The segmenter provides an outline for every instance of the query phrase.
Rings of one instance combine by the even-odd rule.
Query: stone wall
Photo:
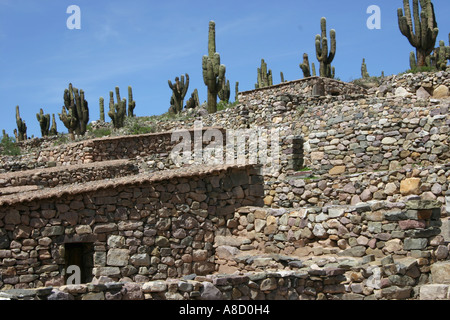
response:
[[[0,299],[19,300],[200,300],[256,300],[260,301],[265,300],[400,300],[404,299],[441,300],[449,299],[448,290],[449,284],[433,284],[414,287],[413,283],[425,281],[420,275],[424,266],[414,259],[408,259],[395,261],[390,257],[378,265],[368,265],[357,266],[342,262],[340,267],[317,267],[304,271],[270,271],[237,275],[196,276],[179,279],[158,280],[140,283],[126,282],[104,282],[76,285],[67,285],[56,288],[50,287],[31,289],[13,289],[0,292]],[[450,264],[446,263],[441,266],[435,265],[431,272],[437,275],[444,268],[448,268]]]
[[[310,126],[306,149],[310,157],[306,157],[308,166],[320,173],[338,174],[343,172],[352,173],[364,171],[388,170],[391,163],[402,165],[417,163],[427,166],[447,161],[450,157],[449,140],[450,117],[448,111],[448,106],[438,106],[430,108],[421,108],[397,99],[381,101],[366,99],[353,102],[349,102],[340,108],[333,106],[326,106],[330,109],[326,114],[316,108],[312,108],[305,112],[305,117],[309,119]],[[319,119],[324,123],[323,127],[311,131],[313,123]]]
[[[448,248],[437,248],[445,243],[440,233],[440,202],[428,200],[410,200],[405,203],[396,203],[380,201],[375,201],[354,206],[339,206],[320,208],[289,210],[284,208],[280,209],[256,208],[243,208],[237,211],[234,218],[226,223],[231,234],[241,240],[247,239],[251,241],[237,242],[237,248],[242,252],[234,252],[234,256],[246,251],[257,249],[261,252],[280,254],[290,256],[308,256],[311,252],[316,256],[335,254],[339,256],[360,257],[372,256],[378,259],[391,255],[399,258],[408,257],[429,259],[429,263],[441,259],[446,259],[448,255]],[[439,250],[447,250],[447,255],[440,255]]]
[[[0,194],[4,194],[5,188],[25,186],[38,186],[44,188],[51,188],[59,185],[80,183],[115,178],[137,174],[139,169],[135,164],[127,160],[115,160],[113,161],[105,161],[101,163],[76,165],[64,168],[58,167],[30,170],[19,172],[0,174]]]
[[[16,288],[14,289],[64,284],[65,269],[72,258],[66,256],[72,244],[82,244],[83,256],[84,261],[82,270],[86,273],[86,281],[90,282],[92,278],[107,277],[113,280],[127,279],[138,282],[155,279],[178,278],[191,273],[206,274],[215,271],[213,242],[215,231],[222,221],[233,216],[235,209],[247,205],[262,205],[263,187],[259,169],[247,166],[233,167],[220,166],[204,168],[195,167],[149,175],[141,175],[53,188],[0,197],[0,285],[1,289]]]
[[[297,175],[288,175],[283,178],[266,183],[266,205],[274,207],[297,207],[343,205],[355,204],[372,200],[386,200],[395,202],[407,195],[413,194],[420,195],[431,200],[438,200],[442,205],[442,211],[443,217],[450,212],[446,207],[450,200],[446,200],[447,195],[450,191],[449,185],[450,169],[450,164],[435,165],[428,167],[408,166],[410,168],[398,166],[392,161],[389,171],[364,172],[349,174],[332,175],[328,174],[317,176],[314,170],[302,172]]]
[[[267,95],[279,95],[286,94],[297,95],[306,97],[316,95],[315,86],[319,84],[323,86],[321,93],[322,96],[331,95],[336,96],[340,95],[365,94],[366,90],[359,86],[349,83],[342,82],[334,79],[315,77],[309,77],[303,79],[291,81],[268,87],[242,92],[239,92],[239,101],[244,104],[249,102],[251,100],[260,98]]]

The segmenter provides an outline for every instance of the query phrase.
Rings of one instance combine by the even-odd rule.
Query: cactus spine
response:
[[[23,141],[27,140],[27,127],[25,121],[24,122],[20,116],[19,106],[16,106],[16,117],[17,131],[15,131],[17,141]]]
[[[209,113],[215,113],[217,110],[217,99],[218,93],[221,89],[225,80],[226,69],[225,65],[220,64],[220,55],[216,52],[215,33],[215,24],[214,20],[209,22],[208,56],[203,56],[202,60],[203,78],[204,82],[207,87],[208,94],[207,95],[207,108]]]
[[[412,46],[416,48],[417,63],[417,67],[421,67],[429,65],[426,60],[433,50],[435,45],[437,36],[439,31],[435,18],[434,7],[431,0],[420,0],[421,11],[419,14],[419,0],[413,0],[413,14],[411,17],[411,10],[409,0],[403,0],[404,10],[404,14],[402,8],[398,8],[398,22],[401,33],[406,37]],[[414,31],[413,28],[413,19],[414,21]]]
[[[50,123],[50,115],[48,114],[44,114],[44,112],[42,108],[41,108],[39,113],[36,114],[36,117],[40,125],[41,133],[42,137],[48,136],[49,135]]]
[[[128,88],[128,117],[134,117],[134,110],[136,106],[136,102],[133,99],[132,87],[130,85]]]
[[[267,65],[267,63],[263,60],[265,59],[261,59],[261,67],[257,69],[257,84],[255,84],[255,88],[258,89],[258,88],[262,88],[273,85],[273,81],[272,70],[268,70]]]
[[[175,77],[175,84],[173,84],[169,79],[168,83],[173,93],[172,95],[173,99],[174,113],[180,113],[183,109],[184,101],[187,91],[189,87],[189,76],[190,75],[186,74],[186,81],[185,83],[185,78],[182,74],[181,77],[181,81],[179,77]]]
[[[336,33],[334,29],[330,30],[330,34],[331,46],[329,54],[328,51],[328,43],[326,25],[326,18],[322,17],[321,20],[321,35],[316,35],[315,43],[316,47],[316,55],[317,59],[320,63],[320,68],[319,72],[321,77],[326,77],[330,78],[334,77],[333,74],[331,64],[334,59],[336,51]]]

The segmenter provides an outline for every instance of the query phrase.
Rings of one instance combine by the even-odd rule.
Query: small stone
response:
[[[270,278],[263,280],[260,286],[260,290],[263,291],[268,291],[275,290],[277,287],[277,282],[275,278]]]
[[[325,236],[326,236],[326,231],[323,226],[319,223],[318,223],[314,226],[313,233],[316,237],[321,238]]]
[[[337,166],[333,168],[329,171],[330,176],[331,175],[337,175],[342,174],[346,171],[346,167],[344,166]]]
[[[425,100],[431,97],[431,96],[426,89],[425,90],[422,86],[416,91],[416,95],[418,99],[422,99]]]
[[[408,238],[404,239],[404,250],[421,250],[425,249],[428,243],[428,240],[425,238]]]
[[[385,188],[384,191],[385,194],[388,195],[394,195],[396,193],[397,189],[397,187],[395,183],[388,183]]]
[[[143,284],[142,287],[142,292],[147,293],[152,293],[163,292],[167,290],[167,284],[163,281],[151,281],[153,282],[148,282]]]
[[[393,252],[399,251],[403,249],[403,247],[402,243],[400,239],[393,239],[386,242],[384,247],[383,249],[390,253],[395,253]]]
[[[118,267],[123,266],[121,267],[128,265],[129,254],[129,250],[125,249],[111,249],[108,251],[107,258],[107,264],[110,266],[114,266]]]
[[[406,89],[402,87],[398,87],[395,91],[395,96],[398,97],[407,97],[411,96],[411,92],[410,94]]]
[[[268,195],[270,196],[266,196],[264,199],[264,203],[267,207],[268,206],[272,205],[274,198],[275,197]]]
[[[449,96],[449,89],[448,87],[444,85],[439,85],[433,92],[433,98],[438,99],[440,99],[445,98]]]
[[[392,145],[396,143],[397,141],[398,140],[392,137],[387,137],[382,140],[382,144],[387,145]]]
[[[434,195],[439,196],[442,194],[442,186],[440,184],[436,183],[432,186],[431,191]]]
[[[369,189],[365,189],[361,194],[360,197],[361,201],[366,202],[371,200],[372,198],[372,193]]]
[[[400,192],[403,196],[410,195],[416,195],[420,193],[420,189],[421,179],[419,178],[409,178],[401,181]]]
[[[449,253],[447,246],[441,245],[439,245],[435,251],[435,253],[436,259],[440,260],[444,260],[448,257]]]
[[[431,265],[431,277],[433,281],[434,284],[450,284],[450,276],[449,278],[450,270],[450,261],[446,261],[444,262],[438,262]]]
[[[428,284],[420,287],[420,300],[446,300],[448,299],[449,285],[441,284]]]
[[[131,255],[130,262],[135,266],[149,266],[150,264],[150,258],[149,254],[136,254],[132,256]]]
[[[223,295],[221,291],[211,283],[209,282],[202,282],[203,286],[200,296],[201,300],[223,300]]]

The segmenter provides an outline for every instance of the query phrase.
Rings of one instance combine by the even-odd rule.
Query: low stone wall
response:
[[[419,97],[423,99],[432,98],[435,91],[437,89],[441,86],[445,86],[450,87],[450,72],[446,71],[440,71],[435,73],[429,72],[411,74],[413,73],[405,73],[407,74],[388,76],[381,80],[381,86],[369,90],[379,96],[394,96],[399,93],[408,96],[416,95],[419,89],[423,92],[419,92]],[[400,88],[404,89],[404,91],[396,91]],[[438,98],[442,98],[441,94]],[[447,94],[448,96],[448,89]]]
[[[173,147],[177,145],[178,141],[172,141],[172,136],[173,132],[164,132],[160,133],[156,133],[133,136],[125,136],[94,139],[65,145],[64,148],[58,147],[40,150],[36,155],[38,162],[55,162],[57,166],[62,165],[84,164],[88,163],[122,159],[133,159],[137,157],[143,157],[153,154],[157,154],[164,158],[169,155]],[[192,142],[194,139],[194,129],[187,129],[191,135]],[[210,128],[203,128],[203,133]],[[220,128],[214,128],[222,131],[224,130]]]
[[[315,171],[304,172],[298,175],[284,176],[276,180],[267,182],[265,187],[266,191],[266,205],[273,207],[298,208],[313,206],[321,207],[335,205],[347,205],[374,200],[387,200],[395,202],[406,195],[416,194],[431,200],[437,200],[442,203],[442,213],[445,217],[450,211],[446,208],[450,203],[450,198],[446,200],[450,195],[449,181],[450,173],[450,164],[425,167],[409,166],[401,167],[392,161],[389,171],[383,171],[336,175],[325,174],[317,177]]]
[[[424,285],[424,274],[420,271],[425,268],[416,259],[410,259],[395,261],[391,258],[378,265],[366,264],[352,267],[348,264],[343,267],[337,267],[311,268],[299,271],[270,271],[255,273],[248,273],[237,275],[194,276],[189,279],[172,279],[153,281],[141,283],[125,282],[103,282],[77,285],[68,285],[55,288],[50,287],[31,289],[15,289],[0,292],[0,299],[15,300],[201,300],[259,300],[397,300],[410,299],[433,300],[438,299],[449,299],[448,292],[448,284]]]
[[[382,258],[386,256],[423,258],[427,263],[448,258],[448,249],[444,244],[444,239],[440,234],[440,202],[428,200],[410,200],[405,203],[393,203],[376,201],[352,206],[341,206],[293,210],[284,209],[252,208],[243,208],[237,211],[233,219],[226,221],[230,234],[242,241],[235,241],[236,247],[240,250],[234,252],[233,257],[243,252],[256,249],[260,252],[282,254],[290,256],[306,256],[313,252],[315,257],[324,254],[335,254],[339,256],[359,257],[370,256],[374,258]]]
[[[323,96],[330,95],[336,96],[340,95],[363,94],[367,93],[365,89],[357,85],[340,81],[334,79],[315,77],[309,77],[301,79],[282,83],[268,87],[243,92],[239,92],[239,101],[242,103],[246,103],[252,100],[261,98],[261,94],[265,95],[282,94],[292,94],[302,96],[314,96],[314,86],[320,82],[323,84]]]
[[[72,257],[77,261],[84,260],[81,267],[84,282],[90,282],[92,278],[107,277],[114,280],[127,279],[137,282],[159,279],[178,278],[191,273],[207,274],[215,271],[213,241],[216,228],[233,216],[236,209],[242,206],[252,205],[261,206],[263,195],[263,180],[260,174],[260,169],[248,166],[215,166],[209,167],[191,167],[178,170],[99,181],[22,193],[0,197],[0,289],[40,287],[65,284],[66,268],[71,265]],[[73,247],[83,253],[71,252]]]
[[[114,161],[105,161],[101,163],[77,165],[63,168],[59,167],[30,170],[19,172],[0,174],[0,188],[27,186],[38,186],[44,188],[51,188],[63,184],[68,184],[83,183],[93,181],[122,177],[137,174],[139,170],[135,164],[127,160],[116,160]],[[0,194],[3,194],[3,189],[0,189]]]

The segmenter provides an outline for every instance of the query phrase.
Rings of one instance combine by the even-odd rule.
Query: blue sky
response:
[[[70,82],[76,87],[84,90],[89,104],[91,122],[99,119],[98,99],[102,95],[108,102],[109,92],[119,85],[122,96],[127,97],[127,86],[132,85],[136,105],[135,113],[139,116],[160,115],[168,110],[171,93],[167,81],[188,72],[191,81],[186,100],[194,89],[198,88],[201,102],[206,101],[206,89],[202,77],[202,56],[207,54],[208,25],[210,20],[216,21],[216,42],[221,61],[227,68],[226,76],[231,82],[233,99],[235,82],[240,81],[240,91],[252,90],[256,81],[256,71],[263,57],[274,74],[274,83],[280,83],[280,70],[287,80],[301,79],[303,75],[299,67],[304,52],[309,53],[310,61],[316,64],[314,38],[320,31],[320,18],[326,16],[328,33],[331,28],[336,30],[337,50],[333,65],[336,69],[336,76],[345,82],[360,78],[361,61],[365,58],[369,73],[378,76],[383,69],[386,75],[402,72],[409,68],[409,52],[414,50],[398,29],[397,8],[404,6],[401,0],[337,0],[217,1],[194,0],[190,1],[108,0],[0,0],[0,105],[2,112],[0,127],[12,136],[15,127],[15,106],[20,105],[21,116],[27,123],[29,136],[41,136],[36,116],[41,107],[47,113],[56,115],[59,132],[68,132],[57,116],[63,105],[63,92]],[[450,0],[433,0],[439,29],[438,40],[444,40],[448,46]],[[381,30],[369,30],[365,23],[370,15],[365,12],[370,5],[378,5],[381,9]],[[65,12],[70,5],[78,5],[81,10],[81,30],[69,30],[65,24],[70,15]]]

